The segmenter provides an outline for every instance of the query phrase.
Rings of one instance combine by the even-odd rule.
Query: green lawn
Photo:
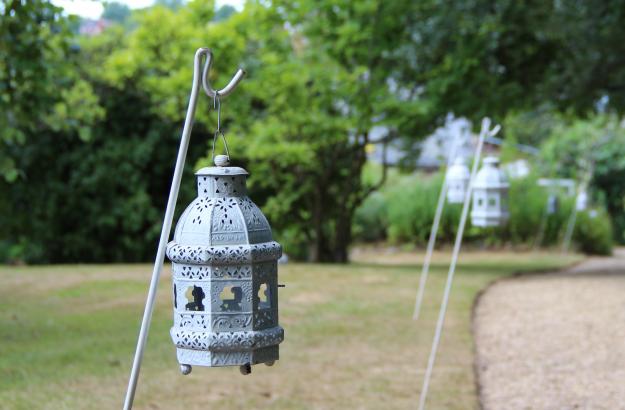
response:
[[[420,255],[369,253],[357,255],[358,262],[346,266],[293,264],[280,266],[280,281],[287,285],[280,293],[280,321],[287,335],[281,347],[281,360],[273,367],[255,366],[251,376],[241,376],[237,368],[211,369],[196,367],[190,376],[180,375],[168,332],[171,321],[170,276],[168,271],[162,279],[135,404],[136,409],[259,409],[415,408],[422,380],[447,267],[448,254],[436,255],[420,322],[410,320],[420,268]],[[73,265],[30,267],[0,267],[0,409],[110,409],[121,408],[151,270],[150,265]],[[470,320],[472,304],[477,293],[495,279],[520,271],[552,269],[572,263],[580,257],[509,252],[505,253],[467,253],[461,257],[428,403],[431,409],[464,409],[477,407],[473,369],[473,351]]]

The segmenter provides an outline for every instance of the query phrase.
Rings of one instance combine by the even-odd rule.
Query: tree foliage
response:
[[[102,18],[110,21],[122,24],[129,18],[131,14],[131,9],[126,5],[115,1],[104,3],[104,9],[102,14]]]
[[[249,169],[251,193],[269,217],[277,235],[290,254],[320,261],[346,261],[354,211],[385,180],[384,170],[375,181],[362,176],[367,147],[400,138],[415,142],[450,112],[474,118],[486,115],[499,117],[543,106],[583,116],[603,97],[609,109],[621,111],[625,106],[620,90],[622,47],[622,0],[614,0],[592,8],[574,1],[518,3],[511,0],[451,2],[428,1],[412,2],[373,0],[301,0],[249,1],[240,13],[216,14],[214,1],[159,1],[156,6],[132,12],[133,27],[117,25],[92,38],[73,38],[66,18],[46,0],[1,2],[0,49],[7,57],[0,61],[0,145],[0,170],[6,180],[0,184],[0,248],[30,261],[138,261],[152,257],[191,85],[193,54],[198,47],[209,45],[216,56],[210,80],[217,88],[226,83],[239,63],[249,74],[237,91],[222,102],[222,118],[234,163]],[[201,97],[179,204],[187,203],[193,195],[192,168],[208,164],[216,118],[210,99]],[[597,158],[596,182],[604,185],[614,212],[619,192],[600,179],[606,159]],[[521,142],[544,138],[520,127],[516,137]],[[370,134],[373,126],[385,131],[375,141]],[[526,121],[520,113],[515,124]]]
[[[84,140],[89,139],[91,131],[90,124],[102,114],[98,107],[98,102],[92,91],[90,84],[77,77],[76,56],[71,46],[68,20],[60,15],[61,10],[44,0],[26,1],[3,1],[0,5],[0,51],[3,57],[0,61],[0,174],[7,182],[15,181],[20,175],[22,168],[20,151],[26,143],[34,143],[40,134],[50,132],[79,137]]]
[[[545,164],[550,164],[552,175],[573,178],[580,182],[585,182],[589,177],[591,198],[595,201],[605,201],[604,204],[612,218],[615,238],[622,243],[625,239],[625,128],[622,121],[614,115],[598,115],[585,119],[576,119],[565,122],[558,126],[543,147],[543,156]]]

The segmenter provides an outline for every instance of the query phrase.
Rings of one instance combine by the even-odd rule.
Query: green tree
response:
[[[0,6],[0,52],[4,57],[0,61],[0,163],[0,174],[6,181],[13,182],[20,176],[21,168],[17,155],[23,145],[34,142],[41,134],[49,131],[73,133],[83,139],[88,139],[91,131],[90,123],[101,114],[97,107],[97,100],[93,95],[90,85],[75,76],[75,58],[70,41],[69,20],[61,15],[61,10],[46,0],[26,1],[1,1]]]
[[[127,5],[114,1],[104,3],[104,9],[102,14],[102,18],[114,22],[122,24],[129,18],[131,14],[131,10]]]
[[[233,6],[229,5],[223,5],[215,12],[214,21],[220,21],[225,20],[231,16],[231,15],[236,13],[236,9]]]
[[[28,244],[34,260],[145,260],[153,252],[191,82],[193,53],[198,47],[210,45],[216,57],[210,80],[218,86],[226,83],[237,65],[243,63],[249,74],[237,91],[223,102],[222,124],[227,133],[234,162],[251,170],[251,194],[268,215],[287,252],[319,261],[346,261],[354,210],[385,180],[382,168],[376,181],[363,177],[367,146],[401,138],[411,145],[451,111],[474,119],[486,115],[502,118],[510,112],[522,113],[546,102],[551,108],[583,115],[602,97],[611,109],[623,109],[618,92],[621,20],[620,2],[613,0],[592,9],[572,1],[522,4],[511,0],[454,2],[394,2],[378,0],[349,1],[345,0],[249,1],[243,10],[222,21],[216,18],[214,1],[170,2],[133,13],[136,28],[127,32],[114,26],[103,34],[74,44],[59,9],[42,0],[2,2],[1,34],[10,41],[0,42],[7,59],[0,61],[2,147],[0,163],[6,179],[23,178],[11,186],[11,201],[0,201],[8,232],[0,238],[14,245]],[[200,99],[187,170],[208,163],[215,118],[207,98]],[[194,184],[183,185],[181,203],[190,200]],[[602,27],[589,34],[598,47],[578,51],[589,44],[584,35],[594,27]],[[383,135],[373,141],[371,129],[384,129]],[[5,199],[10,186],[4,182],[0,189]],[[518,140],[532,137],[518,132]],[[576,69],[583,75],[572,79]]]
[[[366,161],[365,146],[370,143],[369,131],[374,123],[383,123],[385,112],[400,104],[386,87],[372,87],[375,81],[385,82],[383,71],[394,63],[388,61],[347,69],[321,49],[321,53],[299,33],[289,31],[279,6],[273,8],[251,3],[243,11],[218,24],[205,25],[213,9],[204,2],[193,2],[177,12],[157,7],[140,16],[140,25],[107,60],[104,72],[109,82],[121,86],[130,81],[149,94],[152,109],[157,115],[172,121],[182,121],[191,77],[190,57],[196,47],[210,43],[217,58],[214,82],[218,84],[231,72],[222,73],[223,67],[232,68],[242,61],[250,74],[240,89],[223,103],[223,119],[230,136],[231,150],[252,172],[251,187],[279,232],[289,232],[293,253],[301,253],[302,247],[309,247],[310,259],[324,261],[347,261],[347,247],[351,240],[351,220],[355,209],[376,186],[364,185],[361,179],[362,168]],[[215,119],[200,108],[196,122],[196,139],[208,141]],[[362,27],[369,23],[363,16]],[[374,77],[367,72],[374,67]],[[381,46],[375,53],[384,54]]]

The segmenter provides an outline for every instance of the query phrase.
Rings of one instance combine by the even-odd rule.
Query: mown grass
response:
[[[366,253],[357,255],[358,262],[346,266],[330,265],[289,264],[280,267],[280,280],[287,285],[280,293],[280,321],[286,332],[286,340],[281,346],[281,360],[273,367],[255,366],[251,376],[241,376],[236,368],[195,368],[190,376],[180,376],[168,332],[171,322],[170,276],[168,271],[161,282],[135,405],[136,409],[265,408],[280,409],[391,408],[415,408],[429,349],[449,256],[441,253],[435,258],[421,319],[416,323],[410,320],[420,268],[418,257],[410,254]],[[108,409],[121,408],[151,270],[149,265],[76,265],[72,266],[0,267],[0,409]],[[462,409],[477,407],[473,369],[473,350],[470,319],[472,303],[478,291],[495,279],[516,272],[558,268],[579,259],[573,256],[503,252],[495,254],[481,253],[463,254],[454,286],[442,343],[428,401],[429,408]]]

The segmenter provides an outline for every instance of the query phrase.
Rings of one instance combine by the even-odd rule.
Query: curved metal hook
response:
[[[210,97],[214,98],[219,97],[219,98],[227,96],[235,89],[239,82],[243,79],[245,72],[243,69],[239,68],[228,84],[223,88],[219,90],[212,89],[209,79],[209,72],[212,65],[213,57],[212,50],[205,48],[200,48],[197,53],[206,54],[206,60],[202,74],[202,86],[206,94]]]
[[[495,125],[496,126],[491,129],[490,130],[491,122],[490,118],[486,117],[484,117],[482,121],[482,131],[490,137],[494,136],[500,131],[501,127],[499,124]]]

